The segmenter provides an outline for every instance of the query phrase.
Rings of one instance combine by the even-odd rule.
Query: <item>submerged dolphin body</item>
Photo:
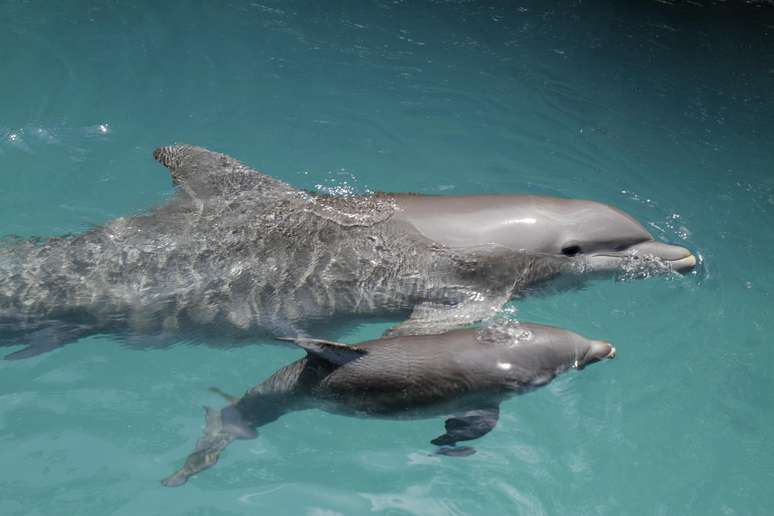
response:
[[[19,358],[38,354],[83,336],[107,331],[130,336],[237,338],[263,333],[278,335],[304,335],[313,323],[339,315],[412,312],[408,320],[393,330],[395,334],[436,333],[483,319],[531,285],[562,275],[580,280],[590,273],[618,271],[646,264],[648,270],[683,270],[694,265],[696,259],[684,248],[656,242],[642,226],[623,212],[597,202],[528,196],[429,196],[408,194],[332,197],[310,194],[254,170],[225,155],[197,147],[184,145],[158,148],[153,156],[169,169],[177,191],[167,203],[142,215],[117,219],[77,235],[39,241],[17,240],[0,245],[0,345],[28,344],[8,357]]]
[[[167,486],[180,486],[191,476],[215,464],[219,455],[233,440],[257,437],[256,428],[267,424],[292,411],[319,408],[331,412],[352,415],[394,418],[414,418],[446,416],[445,433],[430,442],[443,448],[438,452],[448,455],[470,455],[474,450],[469,447],[456,447],[456,443],[476,439],[491,431],[498,421],[500,403],[511,395],[525,392],[547,384],[558,374],[615,356],[615,348],[607,342],[588,339],[570,331],[543,325],[509,323],[479,330],[471,329],[456,330],[439,335],[387,337],[351,346],[313,339],[296,339],[297,344],[307,351],[307,356],[281,369],[238,399],[228,397],[232,404],[220,410],[207,409],[206,426],[203,436],[180,470],[162,481]]]

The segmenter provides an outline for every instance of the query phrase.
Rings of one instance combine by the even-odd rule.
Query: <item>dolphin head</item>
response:
[[[588,365],[604,359],[614,358],[616,354],[616,349],[611,343],[601,340],[592,340],[570,330],[551,326],[532,323],[519,323],[518,327],[527,333],[528,346],[533,348],[528,352],[540,355],[548,368],[562,370],[569,368],[576,368],[581,369]]]
[[[607,341],[589,339],[572,331],[551,326],[531,323],[518,323],[510,321],[503,323],[493,330],[490,328],[479,333],[480,337],[495,345],[498,351],[497,366],[502,372],[503,381],[517,390],[532,389],[546,384],[559,374],[570,369],[583,369],[589,365],[603,360],[615,358],[617,349]]]
[[[426,238],[454,250],[485,249],[491,247],[553,258],[560,270],[570,264],[570,269],[585,272],[606,272],[647,270],[687,272],[696,264],[696,259],[690,251],[683,247],[659,242],[636,220],[622,211],[605,204],[592,201],[528,195],[436,196],[413,196],[399,195],[395,198],[400,209],[397,217],[411,224]]]
[[[687,272],[696,265],[696,258],[689,250],[681,246],[659,242],[637,221],[622,211],[604,204],[590,201],[566,201],[561,208],[564,213],[556,213],[554,230],[554,245],[551,251],[572,259],[586,271],[599,272],[642,269]]]

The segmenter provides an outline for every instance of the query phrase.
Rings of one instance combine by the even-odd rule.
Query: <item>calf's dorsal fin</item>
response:
[[[343,365],[366,354],[366,350],[327,340],[299,337],[278,337],[278,340],[289,341],[294,343],[303,349],[310,355],[320,358],[336,365]]]

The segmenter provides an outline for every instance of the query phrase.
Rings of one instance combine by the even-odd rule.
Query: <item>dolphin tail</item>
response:
[[[213,393],[218,395],[224,398],[228,402],[232,404],[236,403],[240,399],[237,397],[227,393],[216,387],[210,387],[208,390]]]
[[[188,478],[212,466],[216,463],[221,452],[235,439],[249,439],[257,437],[257,431],[246,423],[234,405],[230,405],[220,410],[205,407],[206,417],[206,423],[204,434],[197,443],[195,450],[188,456],[182,468],[160,482],[164,485],[170,487],[180,486],[186,482]]]

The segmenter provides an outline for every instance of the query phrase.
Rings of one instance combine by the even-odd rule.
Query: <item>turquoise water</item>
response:
[[[231,444],[218,465],[177,489],[163,488],[158,481],[178,467],[201,433],[203,406],[223,403],[206,389],[212,385],[239,394],[303,353],[263,343],[228,349],[182,342],[167,348],[128,346],[109,336],[92,337],[43,356],[16,362],[0,361],[0,515],[17,514],[424,514],[769,514],[774,503],[773,386],[774,194],[774,15],[771,8],[679,5],[652,2],[311,2],[67,2],[69,6],[2,0],[0,11],[0,235],[45,236],[69,233],[161,203],[172,191],[167,172],[150,158],[154,147],[175,142],[194,143],[224,152],[300,187],[353,191],[379,190],[453,194],[519,192],[589,198],[614,204],[637,217],[660,239],[686,245],[700,256],[703,264],[691,275],[634,281],[598,281],[582,289],[514,302],[518,319],[558,325],[617,344],[619,359],[564,376],[548,387],[504,403],[498,428],[475,444],[479,453],[465,459],[432,456],[428,441],[442,429],[441,420],[395,421],[355,419],[314,411],[293,413],[262,429],[259,439]],[[365,323],[337,337],[351,343],[380,335],[389,323]]]

